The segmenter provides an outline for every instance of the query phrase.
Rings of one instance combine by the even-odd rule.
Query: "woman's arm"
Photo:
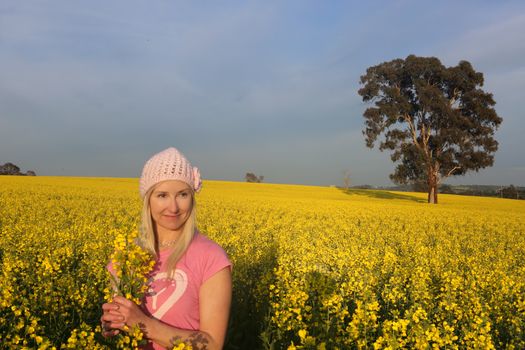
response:
[[[105,308],[119,313],[126,322],[118,322],[117,316],[111,319],[110,327],[125,330],[126,326],[139,325],[148,339],[164,347],[169,347],[181,342],[192,345],[193,349],[204,349],[209,350],[222,349],[225,338],[229,316],[232,288],[230,267],[226,267],[215,274],[203,283],[199,291],[200,305],[200,327],[199,331],[184,330],[170,326],[156,319],[146,316],[136,304],[122,297],[114,297],[114,306]]]

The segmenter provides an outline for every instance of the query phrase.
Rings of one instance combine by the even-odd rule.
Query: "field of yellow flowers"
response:
[[[227,342],[228,349],[364,349],[429,348],[525,349],[525,201],[440,195],[440,205],[426,205],[426,194],[357,190],[343,191],[337,188],[207,181],[197,199],[199,229],[224,247],[234,264],[234,297]],[[0,181],[0,348],[42,348],[108,349],[115,347],[100,336],[99,320],[108,278],[105,267],[118,235],[136,232],[140,209],[137,179],[1,176]]]

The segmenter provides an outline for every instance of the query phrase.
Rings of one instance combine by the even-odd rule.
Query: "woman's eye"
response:
[[[183,192],[180,194],[182,198],[186,198],[188,195],[188,193],[187,192]]]
[[[164,193],[160,193],[156,196],[159,198],[165,198],[166,196],[166,194]]]

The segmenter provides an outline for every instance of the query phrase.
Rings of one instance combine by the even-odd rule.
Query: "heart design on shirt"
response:
[[[167,272],[161,272],[152,277],[151,283],[161,280],[174,282],[175,286],[175,289],[167,299],[157,308],[157,297],[164,292],[165,292],[168,287],[165,287],[155,293],[152,297],[152,306],[153,310],[155,310],[152,314],[152,316],[160,320],[169,310],[181,297],[184,293],[187,287],[188,283],[188,279],[186,274],[183,270],[176,269],[174,273],[174,279],[169,278]]]

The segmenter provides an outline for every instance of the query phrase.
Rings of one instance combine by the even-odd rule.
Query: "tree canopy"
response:
[[[263,181],[264,177],[265,176],[258,176],[253,173],[249,173],[251,172],[247,173],[246,172],[245,178],[247,182],[257,183],[261,183]]]
[[[395,59],[369,68],[360,80],[362,87],[358,92],[364,102],[374,103],[373,107],[367,108],[364,113],[365,125],[363,132],[368,147],[372,148],[379,137],[383,136],[379,143],[380,151],[391,150],[391,160],[397,163],[395,171],[390,177],[394,182],[404,184],[417,181],[427,182],[429,202],[437,203],[437,189],[442,180],[450,176],[462,175],[471,170],[477,171],[493,164],[498,145],[494,137],[495,131],[502,121],[494,109],[495,102],[491,94],[482,90],[484,81],[483,74],[475,71],[469,62],[461,61],[455,67],[445,67],[436,57],[420,57],[411,55],[404,59]]]
[[[28,170],[25,174],[21,172],[19,167],[12,163],[8,162],[0,166],[0,175],[22,175],[35,176],[36,174],[33,170]]]

